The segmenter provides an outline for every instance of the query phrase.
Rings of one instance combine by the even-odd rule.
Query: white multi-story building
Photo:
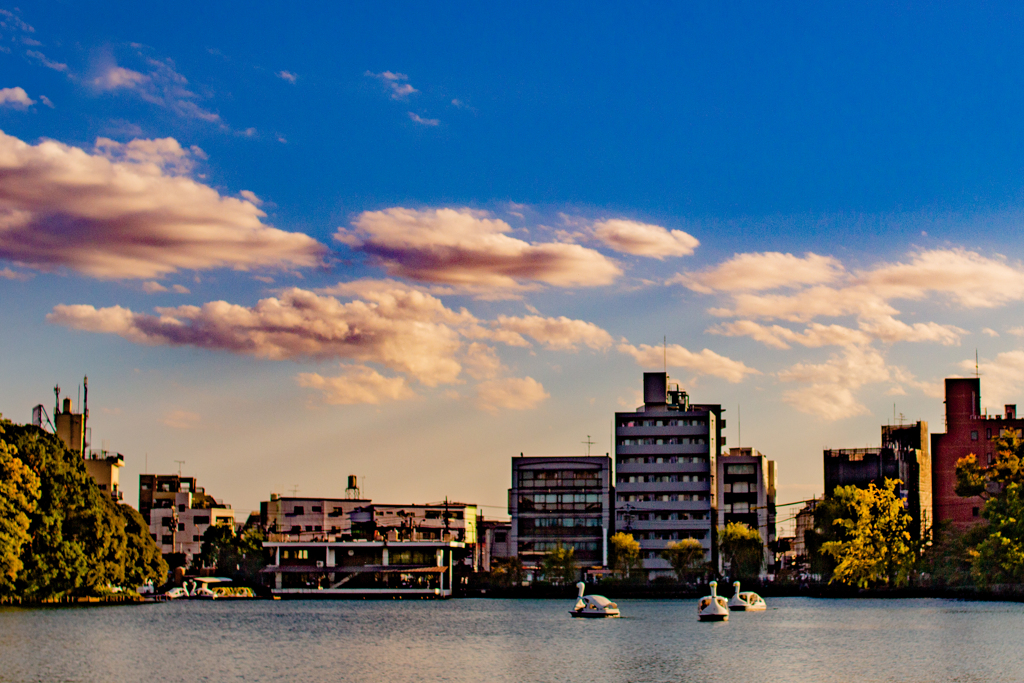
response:
[[[644,405],[631,413],[615,413],[615,490],[616,530],[631,534],[640,544],[644,569],[655,575],[671,571],[671,566],[660,554],[670,543],[685,538],[700,540],[709,561],[718,558],[713,535],[717,491],[714,484],[717,458],[724,441],[721,432],[725,425],[721,405],[691,405],[688,395],[677,386],[669,388],[667,373],[644,373]]]
[[[149,510],[149,530],[162,554],[182,553],[190,563],[193,557],[199,554],[202,544],[203,535],[210,526],[221,524],[234,526],[235,522],[234,510],[227,506],[205,507],[196,507],[192,491],[180,491],[172,494],[174,498],[166,497],[159,499],[162,504]]]

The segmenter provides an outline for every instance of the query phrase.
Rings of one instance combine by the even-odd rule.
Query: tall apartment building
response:
[[[607,540],[613,529],[613,495],[611,457],[607,456],[537,456],[512,458],[512,486],[509,492],[509,512],[511,519],[508,541],[510,552],[521,560],[525,568],[535,573],[547,553],[558,546],[574,549],[575,559],[581,568],[607,566]]]
[[[775,556],[772,549],[776,538],[776,499],[777,473],[776,463],[752,448],[732,448],[717,460],[718,525],[720,529],[733,522],[744,523],[760,533],[764,551],[763,573],[773,572]]]
[[[881,488],[885,479],[899,480],[895,491],[904,501],[905,507],[912,517],[911,533],[916,539],[930,527],[933,514],[932,505],[932,465],[930,456],[928,422],[918,422],[907,425],[882,425],[881,430],[881,446],[876,448],[829,449],[823,451],[824,465],[825,495],[830,497],[837,486],[853,485],[859,488],[866,488],[872,483]]]
[[[212,525],[224,524],[235,525],[234,512],[229,505],[218,502],[201,487],[196,487],[195,478],[176,475],[141,474],[139,494],[140,511],[149,525],[150,533],[163,555],[178,555],[180,564],[190,563],[193,557],[200,553],[203,534]]]
[[[717,491],[714,482],[720,449],[726,441],[720,432],[725,426],[720,405],[690,403],[688,395],[677,386],[669,387],[667,373],[644,373],[644,405],[631,413],[615,413],[616,514],[615,525],[617,530],[631,533],[640,544],[644,568],[650,572],[668,573],[672,566],[659,555],[671,542],[686,538],[697,538],[704,548],[707,560],[717,561],[717,550],[714,535]]]
[[[984,503],[980,497],[962,498],[955,494],[955,466],[958,459],[974,454],[982,465],[990,464],[995,456],[994,439],[1007,434],[1020,436],[1024,431],[1024,419],[1016,417],[1016,404],[1005,404],[1003,414],[988,415],[982,412],[980,378],[945,378],[945,411],[946,433],[931,435],[932,474],[932,497],[935,523],[949,522],[962,529],[983,521],[979,514]]]

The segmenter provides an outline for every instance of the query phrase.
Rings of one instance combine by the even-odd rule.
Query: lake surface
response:
[[[767,613],[733,614],[728,623],[698,623],[694,601],[618,600],[624,618],[599,620],[571,619],[567,612],[574,600],[326,601],[177,602],[134,606],[23,609],[0,608],[0,681],[318,681],[387,682],[442,681],[475,683],[532,681],[659,682],[925,682],[1024,681],[1024,604],[935,600],[828,600],[804,598],[770,599]]]

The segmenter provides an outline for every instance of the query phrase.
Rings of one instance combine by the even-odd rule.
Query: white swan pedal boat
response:
[[[740,592],[740,581],[733,582],[734,590],[734,594],[728,602],[728,608],[733,611],[762,611],[766,610],[766,603],[756,592]]]
[[[716,621],[728,621],[729,615],[728,601],[723,597],[717,595],[717,581],[711,581],[709,585],[711,590],[711,594],[702,598],[699,602],[698,607],[698,612],[699,620],[711,622]]]
[[[577,585],[578,591],[578,598],[573,610],[568,612],[573,618],[617,618],[621,616],[617,604],[600,595],[584,595],[586,585],[580,581]]]

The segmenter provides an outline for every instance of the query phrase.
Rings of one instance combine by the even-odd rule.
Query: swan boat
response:
[[[580,581],[577,585],[578,591],[578,598],[573,610],[568,613],[575,618],[617,618],[621,616],[617,604],[600,595],[584,595],[586,584]]]
[[[740,592],[740,581],[733,582],[734,590],[734,594],[728,602],[729,609],[733,611],[762,611],[766,610],[766,603],[756,592]]]
[[[698,605],[698,613],[700,621],[728,621],[729,615],[728,601],[723,597],[717,595],[717,581],[711,581],[709,585],[711,590],[711,594],[702,598]]]

